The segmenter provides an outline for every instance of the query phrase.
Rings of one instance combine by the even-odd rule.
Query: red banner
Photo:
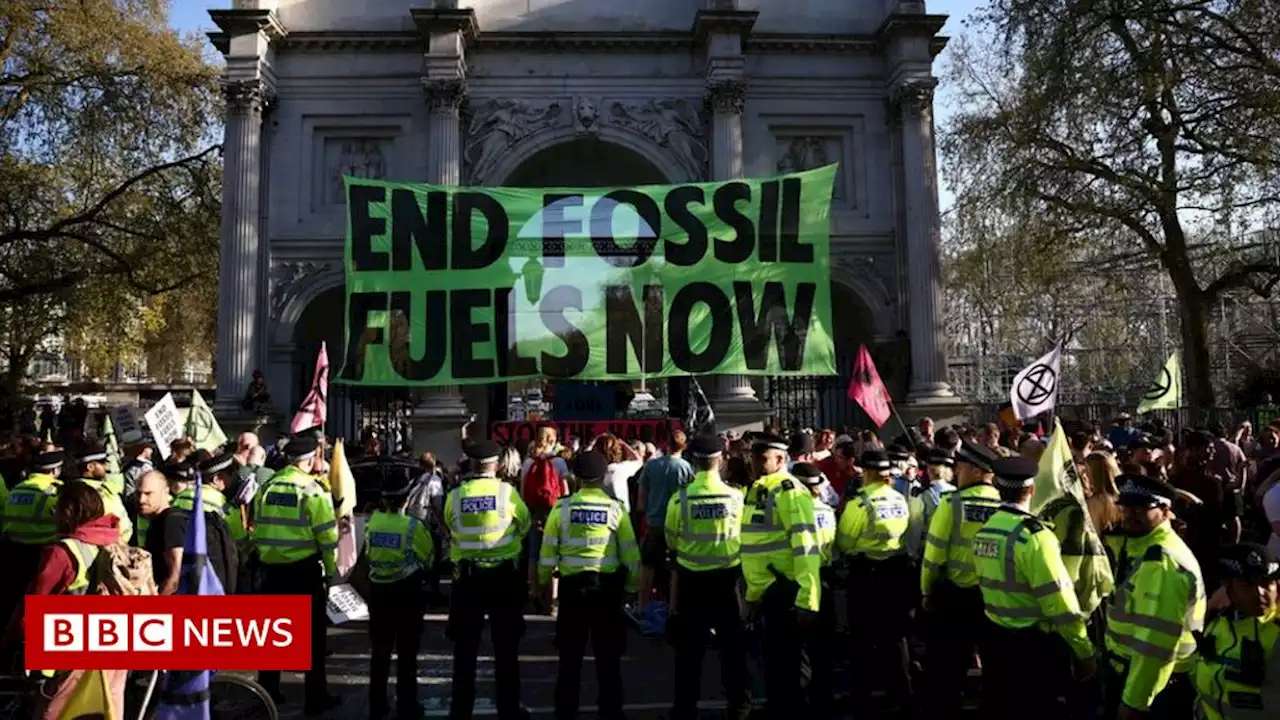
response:
[[[491,423],[490,438],[506,445],[534,442],[539,427],[551,426],[556,428],[562,443],[571,438],[577,438],[584,444],[605,433],[610,433],[625,441],[639,440],[652,443],[663,449],[669,444],[672,433],[682,428],[682,421],[672,418],[659,418],[648,420],[552,421],[504,421]]]
[[[307,596],[108,596],[28,595],[25,599],[25,664],[27,669],[67,670],[89,668],[108,668],[130,670],[304,670],[310,667],[311,598]]]

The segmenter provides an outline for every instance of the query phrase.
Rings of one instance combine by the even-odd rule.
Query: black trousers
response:
[[[889,702],[903,709],[909,708],[912,702],[910,670],[907,638],[910,628],[910,585],[912,581],[910,560],[904,555],[874,561],[858,555],[850,561],[847,585],[847,617],[851,635],[859,641],[851,645],[850,668],[855,707],[869,702],[878,683],[887,691]]]
[[[813,627],[806,639],[806,652],[809,661],[810,681],[807,690],[810,709],[815,717],[828,717],[834,710],[833,694],[834,690],[833,674],[837,651],[835,635],[837,631],[834,578],[830,568],[822,568],[822,590],[817,624]]]
[[[762,650],[764,665],[766,701],[766,717],[786,720],[807,715],[801,679],[804,641],[797,620],[795,601],[799,586],[793,581],[778,579],[766,590],[761,603],[761,621],[763,625]],[[681,602],[686,597],[684,588],[680,587]]]
[[[605,576],[598,573],[582,573],[560,578],[558,611],[555,643],[559,656],[558,674],[555,692],[555,717],[560,720],[576,717],[579,709],[582,664],[589,635],[593,646],[598,684],[597,716],[605,720],[616,720],[623,717],[623,688],[621,668],[621,658],[626,646],[626,627],[622,612],[624,573],[615,573]]]
[[[989,623],[983,648],[983,698],[982,717],[994,720],[1022,720],[1029,717],[1038,720],[1066,720],[1072,716],[1064,702],[1071,683],[1071,651],[1058,635],[1032,628],[1012,629]]]
[[[743,629],[739,614],[737,595],[737,584],[741,576],[740,567],[695,572],[684,568],[676,568],[680,592],[678,612],[669,621],[676,651],[675,666],[673,719],[684,720],[698,717],[697,703],[700,699],[703,664],[711,629],[715,631],[721,667],[721,680],[727,700],[729,718],[744,717],[749,710],[747,656]]]
[[[936,607],[928,619],[926,667],[928,692],[926,703],[930,710],[928,717],[946,720],[960,717],[963,692],[974,649],[985,645],[985,634],[989,624],[983,611],[984,605],[979,588],[959,588],[943,580],[931,595]]]
[[[304,684],[306,705],[326,704],[329,698],[326,675],[326,643],[328,620],[326,608],[328,591],[322,564],[318,555],[298,562],[282,564],[262,564],[261,569],[261,593],[287,595],[307,594],[312,597],[311,618],[311,669],[306,670]],[[275,695],[280,693],[280,671],[263,671],[258,674],[258,683],[269,693]]]
[[[373,717],[380,717],[387,707],[387,686],[393,649],[397,656],[396,670],[397,684],[396,689],[398,717],[418,719],[421,713],[417,705],[417,657],[421,644],[425,610],[424,573],[419,572],[408,578],[392,583],[370,583],[369,616],[369,629],[371,645],[370,684],[370,707]]]
[[[515,559],[490,568],[484,568],[469,561],[462,561],[455,566],[453,590],[446,636],[454,643],[454,658],[450,717],[456,720],[470,720],[474,711],[477,658],[481,635],[487,616],[494,650],[496,683],[496,708],[500,719],[514,720],[520,716],[519,644],[525,629],[522,611],[526,590],[525,578],[518,572]]]

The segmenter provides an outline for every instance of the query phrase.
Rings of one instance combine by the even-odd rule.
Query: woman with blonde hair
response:
[[[556,428],[550,425],[545,425],[538,428],[536,439],[531,448],[528,456],[518,467],[516,482],[531,516],[531,528],[527,540],[527,574],[530,588],[537,588],[536,575],[546,519],[556,500],[548,496],[554,492],[558,498],[568,495],[569,466],[565,460],[559,456],[560,445]],[[558,593],[558,584],[554,579],[551,586],[552,608],[538,608],[543,611],[553,611]],[[558,477],[559,487],[553,490],[545,485],[553,476]],[[504,465],[500,463],[499,472],[503,471]],[[509,459],[504,454],[501,460]]]
[[[1085,457],[1086,472],[1083,477],[1085,483],[1086,501],[1090,517],[1098,534],[1104,534],[1120,524],[1121,514],[1117,503],[1118,493],[1116,479],[1120,474],[1120,468],[1114,455],[1102,452],[1093,452]]]

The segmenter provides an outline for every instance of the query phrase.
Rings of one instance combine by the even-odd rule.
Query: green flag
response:
[[[1153,383],[1144,395],[1137,408],[1139,414],[1146,413],[1154,410],[1171,409],[1178,409],[1181,405],[1182,400],[1181,383],[1181,369],[1178,353],[1171,354]]]
[[[227,442],[227,437],[221,428],[213,413],[202,397],[198,390],[193,390],[192,404],[185,423],[185,433],[193,442],[197,450],[207,450],[211,452]]]

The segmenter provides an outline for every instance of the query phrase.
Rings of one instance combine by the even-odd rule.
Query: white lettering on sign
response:
[[[475,496],[461,499],[461,511],[465,513],[474,513],[496,511],[497,507],[496,496]]]
[[[43,619],[44,628],[43,649],[48,652],[167,652],[173,650],[173,616],[169,614],[46,614]]]
[[[609,514],[607,510],[586,509],[582,508],[576,508],[571,510],[570,517],[571,524],[595,525],[598,526],[607,525]]]

